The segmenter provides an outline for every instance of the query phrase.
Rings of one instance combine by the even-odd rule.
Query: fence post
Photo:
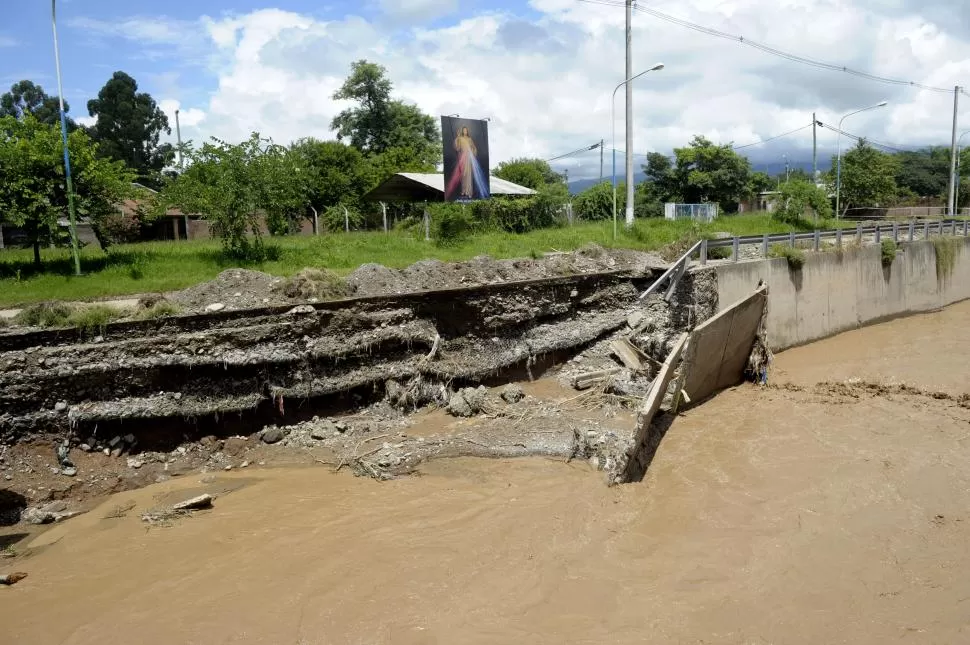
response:
[[[817,228],[814,232],[814,237],[813,241],[814,251],[817,252],[820,250],[820,232]]]
[[[793,231],[789,233],[789,244],[793,249],[795,246],[795,234]]]
[[[968,236],[968,220],[964,220],[963,225],[963,236],[966,237]]]
[[[862,224],[861,222],[857,222],[856,231],[856,242],[861,245],[862,241]]]
[[[941,219],[938,226],[939,231],[939,235],[942,237],[944,234],[944,223]]]
[[[763,236],[762,245],[762,251],[764,258],[768,258],[769,248],[769,234],[765,233]]]
[[[843,229],[840,228],[836,229],[836,246],[839,248],[843,247],[842,246],[842,230]]]
[[[732,244],[732,258],[735,263],[739,261],[739,236],[734,236]]]
[[[909,226],[909,242],[913,242],[915,238],[915,223],[914,221],[910,221]]]
[[[930,237],[930,233],[929,222],[925,220],[924,225],[924,240],[928,240]]]
[[[881,226],[877,223],[875,226],[875,236],[874,234],[875,242],[876,244],[880,244],[881,240]]]
[[[893,239],[894,243],[898,244],[899,240],[899,226],[897,222],[893,222],[892,229],[893,227]]]
[[[700,255],[699,260],[701,265],[706,265],[708,258],[708,239],[702,239],[699,254]]]

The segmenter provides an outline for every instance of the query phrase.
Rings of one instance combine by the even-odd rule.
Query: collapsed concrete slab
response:
[[[712,318],[701,324],[693,331],[684,359],[684,374],[682,386],[692,404],[697,404],[721,390],[743,382],[750,357],[767,310],[767,287],[762,286],[751,295],[731,305]]]

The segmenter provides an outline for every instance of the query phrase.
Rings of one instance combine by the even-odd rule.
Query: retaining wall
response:
[[[970,238],[947,238],[956,246],[952,263],[942,261],[939,276],[937,266],[937,250],[933,240],[901,244],[895,259],[889,267],[882,266],[880,246],[873,246],[816,253],[806,252],[804,266],[799,269],[791,269],[785,258],[722,264],[712,268],[717,276],[719,311],[749,295],[762,279],[768,287],[768,338],[771,348],[776,351],[807,343],[861,326],[904,315],[935,310],[970,297]]]

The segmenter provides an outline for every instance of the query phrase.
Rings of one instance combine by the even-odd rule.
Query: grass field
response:
[[[32,252],[28,249],[8,249],[0,252],[0,307],[50,300],[79,300],[181,289],[212,278],[225,269],[240,266],[282,276],[292,275],[306,267],[328,268],[341,275],[348,274],[365,262],[400,268],[423,259],[462,260],[481,255],[501,258],[533,256],[553,250],[571,251],[591,242],[607,247],[656,250],[693,235],[724,231],[736,235],[788,232],[795,229],[763,214],[724,217],[711,224],[696,228],[690,221],[640,220],[632,231],[621,230],[619,238],[613,241],[611,222],[584,223],[570,227],[546,229],[523,234],[492,232],[475,235],[454,246],[439,246],[409,232],[368,232],[329,234],[316,237],[299,236],[267,239],[272,259],[260,263],[240,265],[221,256],[219,240],[144,243],[112,247],[108,252],[82,250],[82,276],[74,277],[68,249],[42,250],[43,272],[37,273],[32,265]]]

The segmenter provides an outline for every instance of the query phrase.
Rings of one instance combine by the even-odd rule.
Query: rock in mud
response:
[[[128,468],[137,469],[141,468],[144,464],[144,462],[138,459],[129,457],[127,460],[127,464]]]
[[[221,311],[225,308],[225,303],[212,303],[206,306],[205,311],[209,313],[213,313]]]
[[[333,436],[339,433],[338,429],[334,423],[328,420],[322,420],[310,430],[310,437],[315,440],[324,440]]]
[[[259,437],[264,443],[273,444],[280,442],[284,438],[284,434],[283,430],[275,426],[271,426],[266,428],[259,433]]]
[[[49,511],[45,511],[39,508],[32,507],[24,510],[21,516],[21,521],[29,524],[38,525],[53,523],[55,520],[55,514]]]
[[[58,401],[54,407],[55,412],[61,413],[66,411],[68,407],[67,401]]]
[[[208,508],[212,507],[213,497],[208,494],[204,494],[186,500],[173,505],[173,510],[179,511],[196,510]]]
[[[525,393],[521,385],[512,383],[505,386],[502,390],[500,396],[506,403],[513,404],[519,402],[525,397]]]
[[[76,467],[71,466],[64,468],[60,471],[63,476],[72,477],[76,476],[78,471]]]
[[[487,390],[482,385],[477,388],[464,388],[452,395],[449,400],[447,411],[454,416],[463,417],[469,417],[479,413],[485,408],[487,401]]]

